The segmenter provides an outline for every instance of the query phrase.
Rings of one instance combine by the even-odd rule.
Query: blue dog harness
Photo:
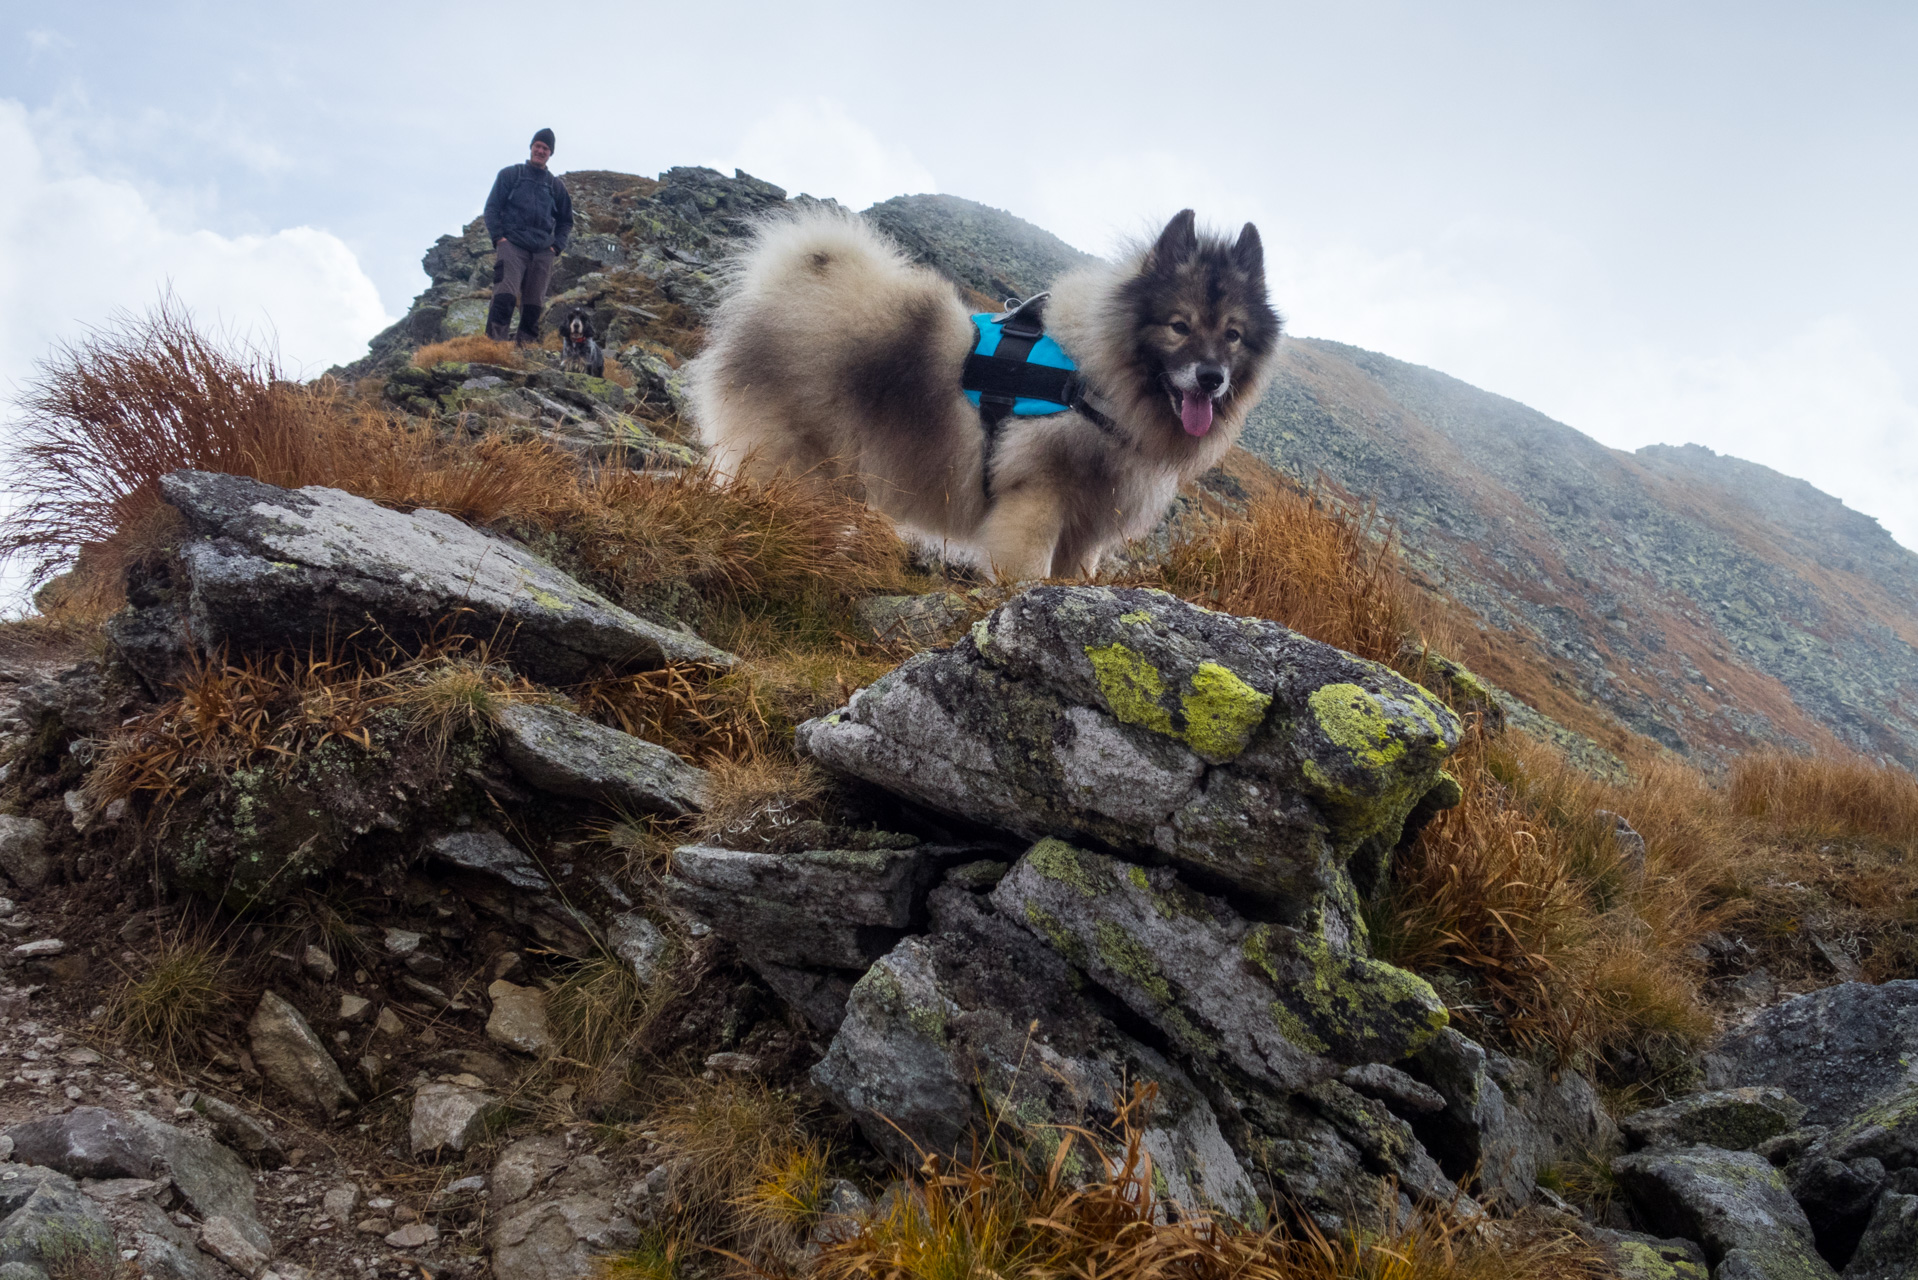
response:
[[[1043,309],[1050,295],[1041,293],[1023,302],[1009,301],[1007,310],[999,314],[982,313],[971,316],[975,331],[973,347],[963,366],[961,386],[968,399],[977,407],[990,442],[1007,417],[1037,417],[1077,411],[1103,430],[1112,430],[1111,420],[1085,402],[1087,383],[1070,357],[1044,330]]]

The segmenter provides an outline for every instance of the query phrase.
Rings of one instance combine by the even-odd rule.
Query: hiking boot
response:
[[[491,341],[506,342],[511,334],[511,324],[516,303],[515,297],[509,293],[500,293],[493,296],[487,318],[486,335]]]
[[[540,339],[539,328],[543,307],[523,305],[520,310],[520,325],[516,340],[517,346],[538,346]]]

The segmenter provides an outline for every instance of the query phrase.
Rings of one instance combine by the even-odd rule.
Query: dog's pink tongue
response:
[[[1210,397],[1197,393],[1183,393],[1181,399],[1181,417],[1184,430],[1191,436],[1200,437],[1206,435],[1212,426],[1213,416],[1213,403]]]

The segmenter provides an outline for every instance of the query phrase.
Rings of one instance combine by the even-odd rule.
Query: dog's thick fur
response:
[[[574,307],[561,327],[563,371],[584,372],[591,376],[600,377],[604,376],[604,359],[590,316],[582,309]]]
[[[958,382],[975,330],[953,284],[918,265],[857,216],[822,210],[764,224],[733,269],[703,354],[689,366],[690,409],[722,475],[792,473],[854,487],[911,535],[1013,581],[1091,573],[1110,548],[1155,526],[1181,484],[1216,464],[1235,440],[1269,378],[1282,323],[1267,301],[1260,239],[1249,223],[1235,241],[1198,233],[1190,209],[1175,217],[1153,244],[1136,246],[1121,262],[1080,268],[1055,282],[1045,316],[1047,330],[1074,359],[1110,429],[1077,412],[1004,420],[991,442]]]

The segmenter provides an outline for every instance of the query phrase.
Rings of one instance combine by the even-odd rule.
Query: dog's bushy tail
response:
[[[883,291],[909,274],[913,266],[902,250],[856,213],[831,207],[818,207],[770,217],[756,227],[749,245],[732,261],[727,272],[718,320],[722,325],[729,306],[749,306],[766,298],[792,299],[822,290]]]

